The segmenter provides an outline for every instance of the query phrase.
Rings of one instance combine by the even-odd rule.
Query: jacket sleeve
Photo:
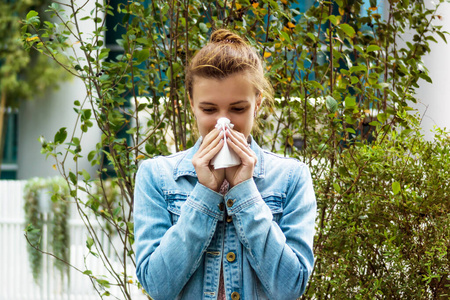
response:
[[[144,162],[140,167],[136,179],[134,200],[135,241],[136,261],[136,273],[140,282],[153,299],[174,299],[181,291],[199,265],[204,252],[212,239],[218,220],[223,218],[223,213],[219,209],[218,204],[223,201],[223,196],[197,183],[193,190],[182,207],[180,216],[177,223],[172,226],[172,221],[163,192],[164,174],[158,167],[158,159],[153,159]]]
[[[225,196],[226,204],[230,198],[233,205],[227,208],[228,214],[233,216],[233,221],[239,238],[245,249],[244,252],[253,268],[271,299],[296,299],[304,292],[309,276],[312,271],[314,262],[313,249],[313,242],[316,212],[316,202],[311,177],[307,166],[296,161],[291,166],[283,212],[278,224],[272,220],[272,214],[269,208],[262,198],[253,179],[248,180],[232,188]]]

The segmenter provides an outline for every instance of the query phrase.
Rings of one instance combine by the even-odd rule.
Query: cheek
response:
[[[235,118],[234,123],[232,123],[235,124],[234,130],[235,129],[240,132],[245,134],[249,134],[253,125],[253,116],[251,115],[245,114],[247,115],[243,115],[238,118]]]
[[[215,128],[216,123],[216,119],[212,117],[208,116],[197,117],[197,125],[202,135],[206,135],[207,134]]]

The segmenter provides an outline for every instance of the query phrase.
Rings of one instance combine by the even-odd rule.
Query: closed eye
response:
[[[205,113],[210,114],[215,112],[217,110],[214,108],[202,108],[202,111]]]
[[[245,111],[246,111],[247,107],[232,107],[231,111],[232,109],[232,111],[237,113],[241,113]]]

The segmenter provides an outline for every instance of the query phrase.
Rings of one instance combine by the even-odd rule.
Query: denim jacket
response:
[[[251,147],[258,157],[252,178],[233,187],[224,195],[207,188],[198,182],[195,170],[191,161],[200,145],[200,140],[190,149],[165,157],[157,157],[143,162],[138,171],[135,185],[134,208],[137,277],[150,296],[156,300],[183,299],[217,299],[220,275],[222,267],[227,300],[286,299],[297,299],[304,291],[315,260],[312,251],[316,211],[316,202],[310,173],[306,165],[294,159],[282,157],[261,149],[252,138]]]

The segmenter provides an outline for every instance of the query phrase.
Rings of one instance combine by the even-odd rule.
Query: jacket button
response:
[[[231,299],[234,300],[239,300],[240,298],[240,294],[237,292],[233,292],[231,295]]]
[[[234,252],[229,252],[228,254],[227,252],[226,258],[228,262],[234,262],[236,258],[236,256]]]
[[[217,206],[219,206],[219,210],[222,211],[224,211],[224,203],[222,202]]]
[[[234,203],[234,200],[230,199],[228,200],[227,201],[227,205],[228,207],[232,207]]]
[[[227,221],[228,223],[232,222],[232,216],[227,216],[226,222]]]

